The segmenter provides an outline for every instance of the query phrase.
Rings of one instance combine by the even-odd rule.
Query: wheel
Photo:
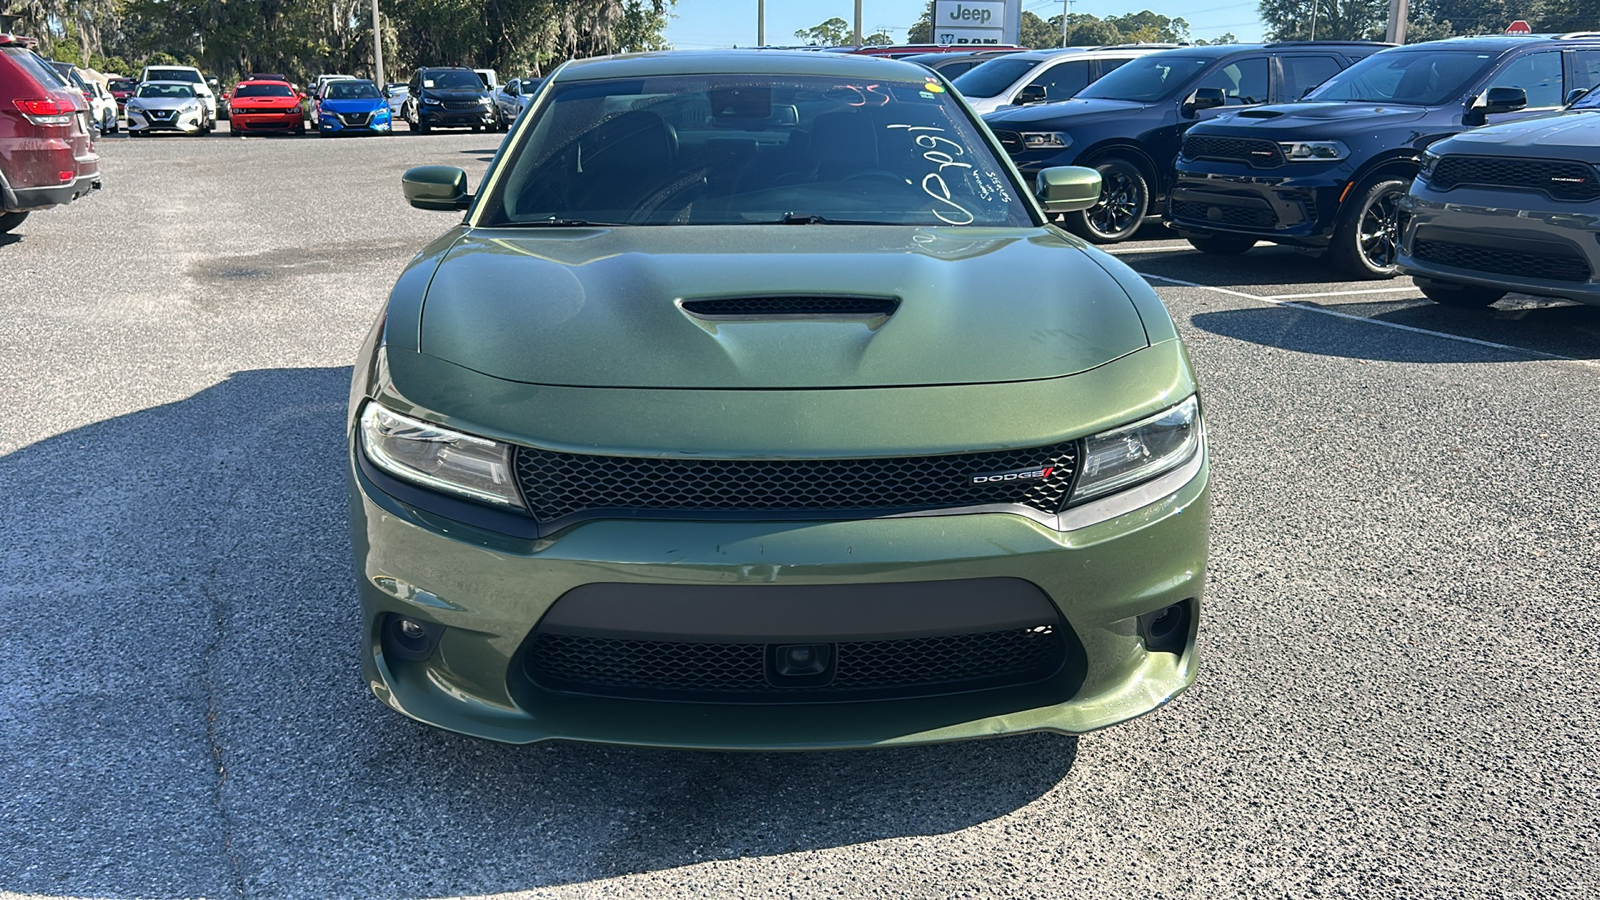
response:
[[[12,212],[0,214],[0,233],[7,233],[11,231],[21,224],[30,214],[26,211]]]
[[[1213,235],[1204,237],[1192,236],[1186,239],[1194,248],[1208,255],[1229,256],[1240,255],[1252,248],[1257,241],[1253,237],[1234,235]]]
[[[102,115],[100,130],[103,134],[114,133],[116,129],[116,122],[115,115],[109,112]]]
[[[301,136],[305,135],[307,132],[306,126],[303,119],[294,131],[294,134]]]
[[[482,132],[482,126],[477,125],[473,125],[471,128],[472,133],[476,134]]]
[[[1346,274],[1363,279],[1386,279],[1397,275],[1396,261],[1400,235],[1404,227],[1404,215],[1399,208],[1399,202],[1409,188],[1410,180],[1391,177],[1383,177],[1361,185],[1352,194],[1350,204],[1341,212],[1328,253],[1330,261]]]
[[[1131,161],[1120,158],[1110,158],[1099,163],[1094,167],[1101,173],[1103,184],[1100,201],[1088,210],[1066,214],[1065,221],[1067,229],[1094,243],[1101,244],[1117,243],[1128,239],[1140,228],[1149,211],[1150,193],[1148,181],[1141,169]]]
[[[1446,282],[1420,277],[1415,277],[1414,282],[1423,294],[1436,303],[1447,306],[1461,308],[1480,308],[1489,306],[1504,296],[1506,291],[1480,286]]]
[[[430,130],[430,127],[419,119],[419,121],[413,127],[416,132],[420,134],[428,134]]]

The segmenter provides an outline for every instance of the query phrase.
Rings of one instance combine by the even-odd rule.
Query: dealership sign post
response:
[[[933,24],[933,40],[942,45],[956,45],[1017,44],[1020,26],[1021,0],[936,0]]]

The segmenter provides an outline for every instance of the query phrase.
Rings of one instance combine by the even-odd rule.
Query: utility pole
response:
[[[1310,33],[1310,40],[1315,41],[1316,24],[1317,16],[1317,0],[1313,0]]]
[[[862,15],[862,0],[855,0],[854,34],[853,38],[855,47],[860,48],[863,44]]]
[[[758,34],[757,47],[764,47],[766,44],[764,34],[764,8],[765,0],[758,0]]]
[[[1062,26],[1062,39],[1061,44],[1062,48],[1067,47],[1068,23],[1070,5],[1073,0],[1062,0],[1063,5]]]
[[[1390,0],[1390,12],[1386,37],[1387,42],[1397,44],[1404,44],[1408,12],[1408,0]]]
[[[372,8],[373,12],[374,66],[376,83],[381,93],[386,89],[386,84],[381,45],[382,41],[379,8],[379,0],[373,0]]]

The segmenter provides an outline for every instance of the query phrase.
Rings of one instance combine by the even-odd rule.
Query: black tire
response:
[[[1419,290],[1432,301],[1438,304],[1458,308],[1483,308],[1491,305],[1503,297],[1507,291],[1480,286],[1440,281],[1416,276],[1414,281]]]
[[[1409,188],[1410,180],[1390,176],[1363,183],[1354,190],[1345,209],[1341,212],[1328,253],[1329,260],[1341,271],[1356,278],[1370,280],[1391,278],[1398,274],[1396,263],[1400,238],[1404,228],[1404,216],[1397,204]]]
[[[1143,224],[1150,210],[1150,191],[1148,179],[1137,164],[1122,158],[1109,158],[1093,166],[1102,174],[1103,183],[1101,199],[1095,206],[1083,211],[1065,214],[1065,223],[1068,230],[1096,244],[1119,243],[1132,237]]]
[[[1191,236],[1186,239],[1196,249],[1208,255],[1227,256],[1234,256],[1242,254],[1250,249],[1258,242],[1254,237],[1235,235],[1213,235],[1209,236]]]
[[[26,211],[0,213],[0,233],[8,233],[20,225],[30,214]]]
[[[414,127],[415,131],[420,134],[428,134],[430,131],[430,126],[420,119]]]

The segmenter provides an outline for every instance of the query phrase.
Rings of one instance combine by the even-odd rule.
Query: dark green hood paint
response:
[[[419,344],[421,352],[507,381],[558,386],[687,389],[804,389],[990,383],[1045,379],[1083,372],[1148,346],[1146,332],[1129,293],[1073,240],[1050,228],[996,229],[813,225],[774,225],[470,230],[439,256],[421,308]],[[776,295],[843,295],[899,298],[896,314],[880,322],[800,320],[708,321],[685,314],[676,303],[686,299]]]

